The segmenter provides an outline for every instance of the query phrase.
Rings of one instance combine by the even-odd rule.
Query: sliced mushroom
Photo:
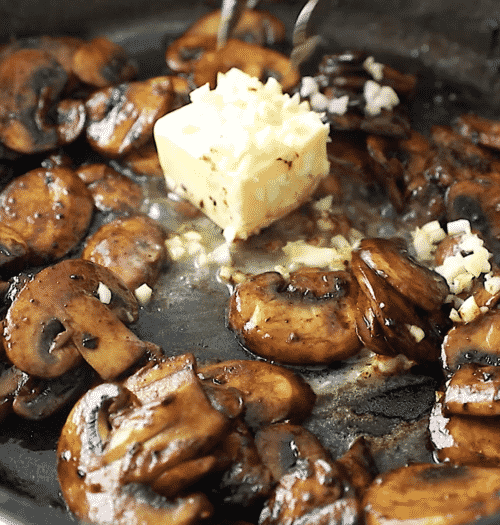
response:
[[[198,374],[204,383],[211,383],[237,390],[243,397],[245,422],[254,429],[264,425],[287,420],[297,423],[302,421],[309,416],[315,401],[315,396],[309,385],[299,376],[291,371],[281,367],[260,361],[232,360],[216,364],[199,367]]]
[[[193,80],[196,86],[201,86],[207,83],[214,89],[218,72],[225,73],[234,67],[238,68],[250,75],[258,78],[264,82],[271,77],[275,78],[281,85],[284,92],[289,91],[298,84],[300,77],[299,71],[285,55],[273,50],[233,39],[229,39],[225,46],[218,50],[210,50],[204,53],[199,60],[195,62],[193,72]]]
[[[137,67],[121,46],[111,41],[104,37],[96,37],[92,41],[83,43],[74,54],[72,58],[72,70],[80,80],[97,88],[102,88],[123,82],[132,80],[137,74]]]
[[[255,440],[257,448],[261,457],[270,470],[276,483],[287,473],[291,471],[296,467],[298,462],[308,460],[313,462],[319,459],[326,461],[330,461],[330,457],[328,453],[316,436],[302,426],[293,424],[286,422],[281,423],[277,423],[262,427],[256,434]]]
[[[25,266],[29,256],[29,248],[23,236],[3,222],[0,222],[0,274],[3,276],[7,276],[18,271]]]
[[[306,439],[291,442],[290,447],[296,458],[294,465],[281,477],[278,484],[273,493],[264,506],[259,518],[259,525],[283,524],[290,525],[304,523],[319,525],[326,523],[356,523],[359,512],[359,504],[351,488],[344,478],[342,470],[329,457],[326,451],[322,455],[313,442],[313,457],[307,457],[302,453],[307,451],[312,439],[301,433],[297,433]],[[299,449],[305,445],[305,451]]]
[[[431,129],[431,137],[434,143],[440,147],[451,152],[452,157],[456,159],[459,164],[471,167],[477,172],[484,173],[491,169],[491,165],[495,158],[491,151],[477,144],[471,140],[456,132],[451,126],[441,125],[434,125]]]
[[[118,172],[105,164],[90,164],[78,169],[77,174],[86,184],[92,195],[97,209],[106,212],[112,211],[118,213],[125,213],[136,212],[139,210],[143,197],[141,186],[128,177]]]
[[[105,156],[113,158],[120,157],[145,144],[153,138],[153,127],[156,121],[170,110],[173,96],[172,80],[167,76],[153,78],[140,82],[123,83],[113,87],[104,88],[95,92],[86,100],[86,108],[88,115],[88,121],[86,129],[87,140],[93,149]]]
[[[440,309],[449,293],[449,288],[445,279],[437,273],[418,263],[410,257],[405,243],[400,239],[371,238],[362,240],[356,252],[356,256],[360,258],[368,267],[406,298],[419,307],[428,311]]]
[[[56,37],[49,35],[36,36],[17,39],[2,48],[0,54],[0,60],[22,49],[27,50],[36,50],[44,53],[52,57],[61,65],[68,75],[68,83],[64,91],[70,91],[76,86],[77,80],[72,71],[72,65],[74,53],[86,42],[82,39],[77,37],[63,36]]]
[[[492,366],[500,366],[500,346],[499,342],[500,334],[500,323],[499,325],[500,314],[500,310],[493,310],[485,314],[466,324],[456,325],[448,332],[443,341],[441,356],[444,368],[448,373],[452,373],[465,364],[473,363],[481,365]]]
[[[20,153],[32,154],[50,150],[74,140],[83,129],[84,117],[80,101],[66,101],[58,107],[59,99],[68,81],[68,74],[56,59],[44,51],[36,49],[21,49],[3,58],[0,62],[0,96],[2,103],[0,110],[0,141],[9,148]],[[55,123],[51,115],[55,110],[57,116]]]
[[[207,35],[195,33],[193,34],[186,34],[176,40],[168,46],[165,55],[166,64],[174,73],[189,73],[193,71],[195,65],[206,52],[215,50],[217,45],[217,39],[216,35]]]
[[[11,364],[4,358],[0,364],[0,421],[1,421],[12,412],[13,403],[17,394],[23,386],[29,379],[28,373],[27,374]]]
[[[147,350],[151,350],[151,344],[143,342],[122,324],[137,320],[138,308],[137,301],[121,280],[110,271],[89,261],[76,259],[63,261],[40,272],[22,288],[10,306],[5,321],[3,335],[6,351],[10,360],[22,370],[39,377],[55,378],[77,365],[82,360],[82,353],[103,377],[116,377],[142,356]],[[113,357],[115,348],[121,352],[118,359]],[[120,337],[114,335],[116,329]]]
[[[228,434],[221,445],[222,453],[222,461],[229,461],[229,466],[224,469],[220,483],[216,490],[217,496],[222,499],[222,503],[226,505],[236,505],[248,507],[260,501],[269,496],[274,485],[272,476],[270,471],[261,458],[256,447],[253,436],[244,424],[236,424],[234,429]]]
[[[496,366],[480,366],[471,364],[469,365],[464,365],[453,374],[446,386],[443,401],[443,407],[446,414],[451,414],[477,416],[496,416],[500,415],[500,368]]]
[[[48,417],[55,413],[64,407],[73,403],[90,388],[95,379],[95,375],[90,367],[81,366],[70,370],[58,378],[51,380],[45,380],[31,376],[26,381],[19,389],[13,401],[12,407],[15,414],[26,419],[37,421]]]
[[[349,448],[340,458],[336,460],[336,465],[341,468],[343,474],[355,491],[357,498],[361,499],[364,494],[374,480],[378,473],[378,470],[366,439],[362,436],[356,438]]]
[[[500,149],[500,126],[498,121],[486,118],[470,113],[459,116],[453,124],[453,127],[463,136],[468,137],[471,141],[497,150]]]
[[[284,23],[270,13],[265,11],[259,11],[252,9],[244,9],[238,21],[231,34],[232,37],[250,43],[261,45],[272,45],[282,41],[285,36],[285,28]],[[218,33],[221,17],[221,10],[216,10],[202,17],[189,28],[185,33],[189,35],[195,34],[200,35],[210,35],[216,37]]]
[[[16,231],[25,241],[29,249],[29,263],[34,264],[48,263],[63,257],[79,243],[86,233],[92,218],[94,206],[90,192],[71,169],[60,167],[50,169],[38,168],[16,178],[0,193],[0,222]]]
[[[429,423],[430,437],[435,450],[435,456],[438,461],[461,465],[475,465],[491,467],[500,467],[500,439],[498,435],[498,423],[494,417],[480,417],[451,414],[446,415],[443,410],[442,396],[440,393],[431,413]]]
[[[189,355],[161,361],[137,372],[122,384],[105,383],[87,392],[75,406],[67,419],[58,444],[58,476],[64,496],[71,510],[81,519],[103,524],[139,522],[153,525],[159,518],[169,523],[188,525],[211,515],[212,507],[204,495],[197,493],[185,496],[174,494],[167,482],[168,472],[172,472],[172,482],[184,493],[189,484],[197,480],[201,472],[208,472],[215,462],[209,459],[211,451],[217,448],[229,426],[229,421],[219,412],[211,407],[193,368],[193,359]],[[170,494],[168,498],[152,490],[151,485]],[[180,467],[184,463],[187,468],[182,478]],[[193,480],[185,479],[189,472],[193,473]],[[124,385],[131,387],[137,394],[128,389]]]
[[[130,290],[134,290],[145,283],[150,287],[154,285],[167,261],[167,253],[165,242],[167,235],[159,223],[144,215],[135,215],[127,217],[118,218],[100,227],[93,235],[88,238],[81,257],[108,268],[120,276]]]
[[[151,177],[163,178],[164,174],[159,161],[155,143],[151,141],[140,147],[140,148],[132,150],[131,152],[120,159],[120,164],[125,167],[125,169],[131,170],[135,175]]]
[[[363,502],[366,525],[382,525],[410,523],[420,524],[441,523],[449,525],[464,525],[475,521],[483,517],[494,516],[500,509],[500,500],[497,495],[500,487],[500,469],[422,463],[399,468],[381,475],[370,487]]]
[[[134,394],[139,400],[144,405],[159,399],[167,398],[179,385],[190,381],[192,377],[193,372],[196,368],[196,362],[194,356],[188,353],[159,360],[156,359],[149,362],[127,378],[123,380],[123,386]]]
[[[291,274],[289,283],[279,273],[269,272],[255,276],[236,286],[230,300],[228,317],[229,327],[238,334],[246,348],[263,357],[283,363],[296,364],[323,364],[341,360],[356,354],[362,348],[356,332],[358,311],[356,305],[358,294],[358,285],[348,272],[326,272],[315,269],[304,269]]]
[[[440,346],[447,320],[437,306],[444,300],[443,291],[448,289],[446,283],[432,272],[419,266],[406,258],[400,250],[400,246],[392,241],[388,241],[388,256],[384,263],[376,257],[372,260],[368,251],[363,251],[363,247],[353,252],[351,264],[352,270],[361,290],[368,301],[360,303],[363,309],[363,317],[358,326],[360,336],[366,346],[375,352],[393,356],[401,353],[416,361],[436,361],[439,356]],[[415,291],[411,290],[410,283],[404,283],[404,272],[419,276],[420,280],[436,288],[437,297],[419,292],[420,282],[415,287]],[[403,270],[402,277],[392,272],[389,261],[393,255],[396,266]],[[372,242],[382,248],[387,242],[375,240],[364,241],[367,248]],[[436,306],[428,311],[422,308],[423,304]]]
[[[497,173],[492,175],[482,176],[474,180],[468,180],[458,181],[452,184],[446,194],[446,201],[447,217],[450,222],[459,219],[468,219],[472,227],[484,234],[496,238],[500,238],[500,214],[499,210],[500,196],[500,178]]]

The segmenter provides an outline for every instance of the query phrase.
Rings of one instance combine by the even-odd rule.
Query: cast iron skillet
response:
[[[493,0],[472,1],[394,0],[381,3],[365,0],[321,0],[311,22],[311,30],[324,36],[323,50],[331,52],[352,48],[367,50],[379,60],[419,76],[419,93],[412,105],[412,126],[423,133],[433,124],[448,123],[454,116],[472,110],[486,117],[498,117],[500,96],[500,11]],[[395,468],[411,461],[432,461],[432,454],[427,446],[427,415],[433,402],[440,374],[427,371],[354,388],[348,381],[353,363],[342,363],[335,367],[300,371],[318,392],[318,404],[306,426],[315,432],[335,457],[344,452],[355,435],[368,434],[380,470]],[[125,47],[139,61],[141,77],[161,75],[164,69],[163,51],[166,43],[182,33],[190,23],[218,5],[191,0],[143,3],[132,0],[110,0],[99,2],[53,1],[3,0],[0,4],[0,42],[7,42],[10,38],[39,34],[70,34],[88,37],[104,34]],[[2,423],[0,434],[0,522],[15,525],[39,524],[66,525],[76,521],[66,510],[57,482],[55,449],[60,429],[66,417],[67,411],[36,424],[11,416]],[[226,327],[225,314],[228,291],[214,281],[198,281],[186,276],[184,267],[174,267],[161,281],[153,303],[143,310],[135,329],[141,338],[160,344],[169,355],[193,352],[200,361],[213,359],[250,358]],[[303,3],[268,3],[263,6],[285,21],[290,31]],[[481,525],[500,523],[500,515],[474,523]]]

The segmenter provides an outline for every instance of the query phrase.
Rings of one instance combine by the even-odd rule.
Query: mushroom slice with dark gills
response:
[[[455,466],[447,464],[420,463],[398,468],[383,474],[371,485],[363,501],[366,525],[401,525],[405,524],[424,525],[436,524],[457,525],[465,525],[495,515],[500,509],[500,500],[498,496],[500,487],[500,469],[468,466]]]
[[[228,320],[230,328],[236,332],[246,348],[258,355],[277,362],[292,364],[327,364],[347,358],[357,353],[362,348],[356,332],[358,312],[356,304],[359,288],[356,282],[350,274],[342,271],[328,272],[313,268],[305,268],[290,274],[288,282],[280,273],[268,272],[255,276],[236,286],[230,299]]]
[[[130,290],[134,290],[144,283],[151,287],[155,284],[161,272],[167,265],[168,257],[165,242],[167,238],[167,231],[157,222],[145,215],[136,214],[126,217],[120,217],[102,226],[91,236],[87,240],[81,257],[106,267],[120,276]]]
[[[433,271],[419,265],[409,258],[398,240],[364,239],[352,255],[351,268],[361,290],[367,299],[367,303],[360,305],[365,308],[359,332],[364,344],[374,352],[391,355],[403,354],[410,359],[418,362],[427,361],[434,361],[438,359],[444,329],[448,321],[440,309],[448,293],[448,287],[444,279]]]
[[[151,140],[153,136],[153,127],[156,121],[170,111],[173,98],[173,88],[171,77],[161,76],[142,81],[124,83],[96,91],[86,100],[86,107],[88,119],[86,130],[87,139],[91,147],[106,157],[115,158],[122,156],[142,146]]]
[[[68,80],[68,74],[60,63],[50,54],[38,49],[21,49],[4,57],[0,62],[0,141],[9,148],[20,153],[30,154],[48,151],[75,140],[84,127],[85,117],[83,102],[69,100],[58,109],[59,100]]]
[[[136,299],[119,278],[110,270],[88,261],[74,259],[60,262],[41,271],[21,289],[9,308],[4,323],[3,337],[7,356],[20,369],[36,376],[47,378],[55,378],[77,365],[84,357],[103,379],[115,378],[133,364],[147,351],[155,353],[159,351],[156,346],[141,340],[122,323],[129,323],[137,319],[138,307]]]
[[[453,373],[459,369],[462,365],[475,363],[476,364],[486,366],[500,366],[500,310],[494,309],[480,316],[468,323],[455,325],[446,335],[443,342],[441,356],[445,371],[449,373]]]
[[[47,264],[64,256],[80,242],[88,230],[93,214],[94,204],[91,194],[79,177],[71,169],[60,167],[49,168],[37,168],[16,178],[7,185],[0,194],[0,222],[18,233],[24,240],[29,250],[29,264]]]
[[[76,404],[64,425],[58,447],[58,475],[64,497],[69,507],[80,519],[100,524],[165,523],[188,525],[211,515],[212,507],[205,495],[198,493],[189,494],[189,485],[199,478],[200,468],[217,463],[209,459],[226,434],[230,424],[229,420],[211,406],[195,373],[193,356],[186,355],[149,364],[123,383],[105,383],[87,392]],[[164,484],[168,497],[152,489],[158,479],[165,480],[169,472],[181,491],[175,495],[170,485],[160,482],[156,486],[159,490]],[[182,465],[186,466],[184,478],[194,473],[193,478],[179,481]],[[199,468],[192,468],[196,461]]]

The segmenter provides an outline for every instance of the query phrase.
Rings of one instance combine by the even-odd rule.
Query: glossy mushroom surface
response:
[[[92,262],[79,259],[69,259],[44,269],[22,288],[9,308],[4,325],[3,336],[6,352],[10,360],[22,370],[39,377],[54,378],[76,366],[83,358],[95,368],[103,379],[116,377],[141,357],[148,349],[154,351],[152,345],[142,341],[124,325],[137,319],[138,307],[136,299],[119,278],[109,270]]]
[[[82,240],[90,225],[94,210],[93,199],[87,187],[71,169],[60,167],[55,167],[50,169],[38,168],[16,178],[5,187],[0,194],[0,221],[20,235],[24,240],[28,248],[29,264],[46,264],[57,260],[64,256]]]
[[[358,293],[357,283],[348,272],[325,272],[313,269],[303,269],[291,274],[288,282],[278,273],[269,272],[252,277],[245,282],[237,286],[231,297],[228,316],[229,327],[241,337],[246,348],[261,356],[278,362],[294,364],[314,364],[334,362],[351,356],[358,352],[361,347],[356,330],[358,311],[356,304]]]
[[[132,291],[145,284],[152,288],[162,271],[167,266],[168,258],[165,242],[167,238],[167,233],[163,227],[152,219],[145,215],[134,214],[126,217],[120,217],[100,227],[92,236],[88,237],[82,254],[82,258],[96,263],[108,268],[119,276]]]

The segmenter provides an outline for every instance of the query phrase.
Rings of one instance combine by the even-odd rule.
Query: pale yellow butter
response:
[[[310,199],[319,183],[330,171],[326,151],[329,129],[316,112],[311,111],[308,102],[301,102],[298,94],[292,97],[283,93],[277,80],[270,79],[264,84],[236,68],[225,74],[219,74],[217,88],[210,90],[208,84],[191,93],[191,103],[162,117],[155,125],[154,134],[160,161],[168,187],[189,200],[222,228],[226,240],[245,239],[288,213]]]

